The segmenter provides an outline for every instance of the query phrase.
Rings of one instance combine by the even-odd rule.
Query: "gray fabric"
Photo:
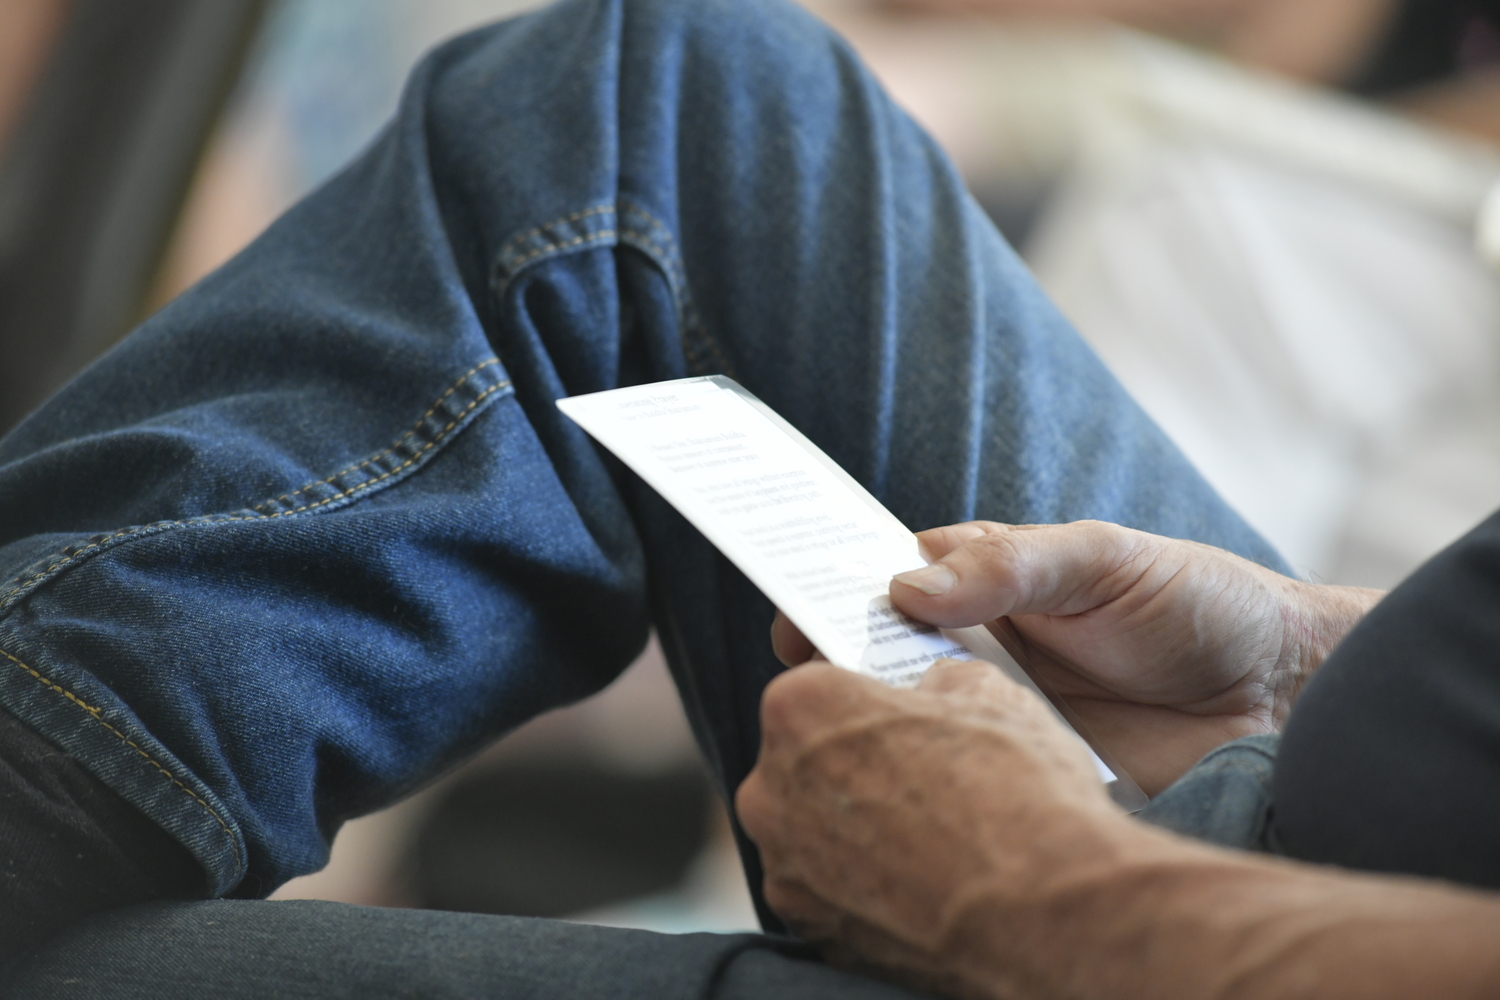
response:
[[[216,901],[148,904],[117,911],[76,926],[39,953],[14,978],[6,1000],[330,1000],[335,997],[368,1000],[489,1000],[635,1000],[752,1000],[912,1000],[912,993],[826,967],[801,946],[760,935],[667,935],[535,919],[364,907],[313,901]]]
[[[1271,811],[1270,784],[1280,737],[1274,734],[1243,738],[1215,749],[1137,815],[1139,819],[1176,832],[1225,847],[1264,852],[1273,849],[1267,842]]]

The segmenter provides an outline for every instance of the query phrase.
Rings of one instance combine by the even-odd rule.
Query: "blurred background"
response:
[[[1444,0],[805,0],[858,50],[896,98],[947,150],[981,204],[1096,350],[1217,488],[1309,578],[1387,587],[1500,504],[1500,198],[1500,2]],[[8,428],[142,318],[237,252],[280,213],[358,154],[393,111],[405,75],[424,51],[447,36],[537,5],[521,0],[0,0],[0,429]],[[537,719],[443,781],[384,812],[345,825],[327,870],[285,885],[276,896],[540,915],[671,931],[746,929],[755,923],[721,806],[702,770],[656,644],[601,696]]]

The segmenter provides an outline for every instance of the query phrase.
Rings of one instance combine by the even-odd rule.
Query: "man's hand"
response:
[[[1098,522],[1018,527],[976,521],[919,534],[935,564],[892,581],[891,599],[908,616],[943,626],[962,627],[1009,617],[1037,674],[1062,695],[1149,795],[1159,792],[1215,747],[1238,737],[1278,730],[1303,684],[1345,633],[1382,595],[1374,590],[1313,585],[1291,579],[1218,549]],[[789,665],[807,660],[813,650],[791,624],[780,618],[772,631],[778,655]]]
[[[982,998],[1150,998],[1154,1000],[1319,1000],[1495,996],[1500,988],[1500,907],[1492,896],[1406,880],[1349,875],[1210,848],[1131,820],[1108,800],[1085,754],[1036,697],[984,663],[945,661],[934,666],[915,691],[901,691],[821,662],[790,670],[769,684],[762,704],[762,756],[735,798],[739,819],[762,853],[767,902],[832,961],[950,996]]]
[[[1052,891],[1046,884],[1074,861],[1116,857],[1141,830],[1110,802],[1085,752],[1038,698],[984,662],[943,661],[932,668],[915,691],[902,691],[822,662],[781,674],[767,689],[762,704],[763,742],[760,760],[735,797],[739,818],[762,852],[767,901],[797,932],[846,965],[877,965],[887,976],[960,995],[970,992],[962,971],[970,961],[969,904],[998,890],[1011,898],[1043,899]]]

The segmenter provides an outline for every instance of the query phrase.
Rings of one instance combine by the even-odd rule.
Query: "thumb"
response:
[[[965,535],[978,528],[980,532],[952,547],[931,565],[894,576],[890,590],[892,601],[902,612],[918,620],[946,627],[971,626],[1009,615],[1042,614],[1070,615],[1089,611],[1119,596],[1140,578],[1142,563],[1171,541],[1103,522],[1085,521],[1062,525],[1014,526],[983,522],[963,526]],[[953,539],[953,529],[938,529],[948,533],[944,539]]]

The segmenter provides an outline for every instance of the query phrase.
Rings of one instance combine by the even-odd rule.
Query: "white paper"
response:
[[[933,663],[942,658],[982,659],[995,663],[1014,680],[1041,693],[1032,680],[984,627],[944,631],[908,618],[891,606],[888,593],[892,575],[926,565],[915,536],[835,463],[766,406],[723,375],[623,388],[559,400],[557,406],[654,488],[777,605],[831,663],[900,686],[913,686]],[[1094,754],[1102,781],[1115,781],[1114,773]]]

